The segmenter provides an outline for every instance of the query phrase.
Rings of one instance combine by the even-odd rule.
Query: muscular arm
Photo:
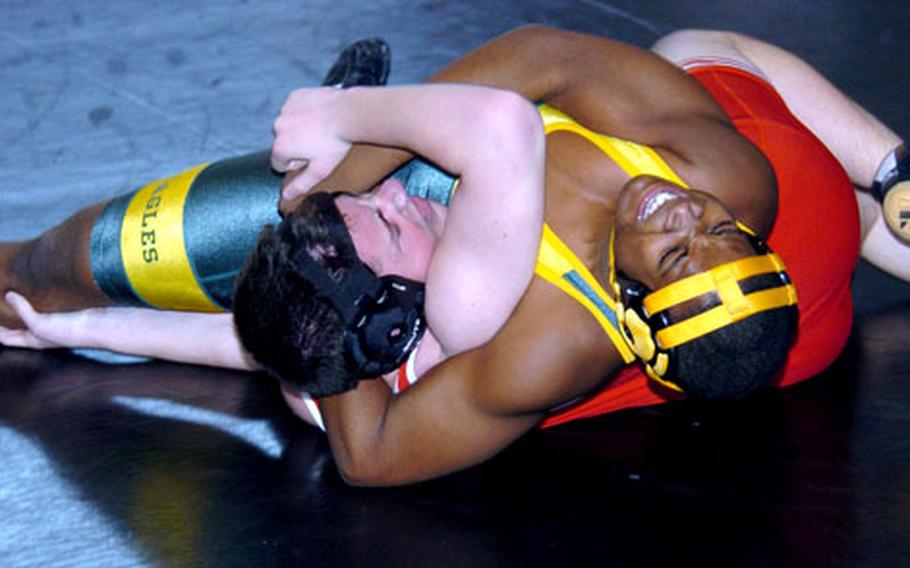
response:
[[[665,93],[652,87],[653,80],[632,72],[642,60],[660,69],[661,74],[667,74],[667,67],[637,48],[606,39],[536,26],[526,26],[509,32],[470,52],[430,77],[428,83],[465,83],[485,85],[516,91],[532,101],[571,106],[561,109],[575,115],[577,101],[571,100],[585,83],[596,85],[599,95],[608,92],[610,97],[588,97],[597,108],[597,121],[586,125],[606,131],[618,124],[604,124],[603,108],[609,107],[608,120],[620,123],[634,123],[643,119],[652,124],[659,122],[657,114],[672,111],[662,103],[682,107],[679,93]],[[339,167],[316,188],[327,190],[365,191],[414,155],[400,150],[357,144]],[[302,198],[296,197],[282,204],[282,210],[291,210]],[[705,112],[716,113],[717,109],[709,104],[705,106]],[[589,119],[588,112],[578,112],[576,118]],[[614,133],[620,135],[627,133],[620,129]],[[600,85],[608,85],[605,92]],[[651,100],[643,98],[646,93]]]
[[[429,82],[452,82],[482,84],[516,91],[532,101],[551,103],[592,129],[664,150],[664,154],[690,184],[718,195],[745,222],[762,233],[770,227],[776,206],[773,173],[759,151],[736,133],[725,114],[697,83],[665,60],[647,51],[609,39],[537,26],[526,26],[507,33],[476,49],[429,78]],[[407,157],[400,154],[389,160],[390,156],[371,147],[361,147],[351,154],[327,181],[325,187],[338,189],[342,180],[356,191],[368,189]],[[289,201],[282,208],[292,208],[295,201]]]
[[[489,344],[462,354],[439,365],[402,395],[393,397],[380,381],[362,381],[356,390],[320,401],[334,457],[345,480],[358,485],[394,485],[414,482],[462,469],[490,458],[535,425],[551,407],[587,392],[622,363],[590,315],[549,285],[535,280],[519,307],[499,334]]]
[[[294,162],[308,160],[308,169],[327,165],[322,157],[343,147],[343,142],[364,142],[411,149],[460,176],[461,184],[451,202],[444,229],[427,271],[427,318],[438,340],[451,353],[473,347],[492,336],[517,303],[532,277],[543,219],[545,146],[542,126],[535,108],[525,99],[509,91],[464,85],[443,84],[379,89],[321,90],[298,91],[290,96],[275,124],[276,138],[271,159],[278,170]]]

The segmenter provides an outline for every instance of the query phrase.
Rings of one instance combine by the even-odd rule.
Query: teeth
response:
[[[656,211],[663,205],[668,202],[678,198],[680,196],[670,191],[661,191],[650,198],[646,204],[641,216],[642,221],[646,219]]]

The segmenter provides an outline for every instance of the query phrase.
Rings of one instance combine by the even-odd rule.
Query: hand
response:
[[[12,306],[26,327],[25,329],[11,329],[0,326],[0,344],[11,347],[18,347],[34,349],[46,349],[66,347],[79,347],[83,337],[89,313],[92,309],[72,312],[48,313],[38,313],[23,296],[15,292],[10,291],[5,296],[6,303]]]
[[[343,139],[337,131],[338,101],[343,92],[332,88],[316,88],[312,89],[299,89],[292,92],[285,102],[273,127],[275,137],[272,148],[271,165],[276,171],[287,173],[288,177],[282,185],[282,199],[289,200],[304,194],[325,177],[343,160],[351,145],[351,141]]]

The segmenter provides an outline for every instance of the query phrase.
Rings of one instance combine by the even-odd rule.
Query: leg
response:
[[[36,239],[18,243],[0,243],[0,294],[13,289],[27,296],[37,308],[46,311],[72,310],[86,307],[110,305],[110,301],[94,283],[88,261],[89,240],[95,220],[104,207],[105,202],[82,210],[54,228],[49,230]],[[0,295],[0,325],[16,327],[22,326],[19,318]]]
[[[902,142],[896,134],[840,91],[807,63],[789,52],[759,40],[735,33],[700,30],[682,30],[661,38],[651,49],[678,66],[703,57],[720,57],[734,60],[752,68],[766,79],[779,93],[795,116],[821,140],[844,167],[855,186],[868,190],[881,163]],[[872,199],[867,191],[857,191],[857,198],[862,224],[862,254],[865,259],[894,276],[910,281],[910,248],[887,228],[881,207]],[[896,185],[894,192],[903,189]]]
[[[93,228],[107,201],[84,209],[34,240],[17,243],[0,243],[0,326],[20,328],[23,323],[3,298],[6,291],[15,290],[27,297],[36,309],[43,312],[64,311],[115,304],[95,283],[89,260],[89,246]],[[225,195],[219,186],[231,186],[234,181],[242,186],[241,196],[261,195],[261,201],[233,201],[228,197],[214,204],[210,198],[204,201],[208,209],[222,207],[224,211],[241,210],[238,219],[224,215],[217,216],[230,221],[219,225],[204,215],[194,223],[200,226],[199,231],[233,228],[230,239],[222,240],[228,250],[207,250],[202,252],[225,260],[215,268],[209,267],[207,271],[227,273],[238,270],[247,249],[252,249],[262,224],[279,221],[272,211],[280,180],[269,171],[267,156],[261,159],[256,155],[213,163],[211,179],[197,185],[212,186],[215,191],[197,190],[210,195]],[[385,84],[390,68],[390,49],[382,39],[374,38],[355,42],[340,53],[322,83],[339,87]],[[232,288],[232,279],[223,293],[206,290],[217,297],[226,296],[228,301]],[[244,221],[251,226],[240,231]],[[265,208],[255,206],[264,202]],[[235,259],[239,249],[241,256]],[[185,226],[194,224],[186,221]]]

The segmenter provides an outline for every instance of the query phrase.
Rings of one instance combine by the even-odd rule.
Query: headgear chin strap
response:
[[[293,260],[295,268],[316,287],[318,296],[324,298],[340,313],[345,330],[343,341],[345,356],[350,366],[364,378],[372,378],[397,369],[417,345],[426,328],[423,310],[425,295],[424,284],[394,275],[378,277],[364,264],[358,260],[352,270],[336,283],[328,274],[328,270],[313,259],[307,250],[300,249]],[[343,220],[335,208],[339,222],[343,228]]]
[[[675,348],[758,313],[798,304],[796,291],[779,256],[770,252],[767,246],[748,228],[737,221],[738,228],[746,234],[758,254],[729,262],[679,280],[652,292],[637,281],[620,281],[615,265],[614,250],[615,229],[611,236],[610,249],[610,284],[616,297],[616,313],[622,335],[631,349],[644,364],[647,374],[658,383],[679,392],[683,390],[675,382],[678,378],[678,362]],[[708,293],[715,293],[720,304],[675,322],[670,319],[669,310]],[[761,275],[775,275],[774,283],[752,292],[743,293],[742,281]]]

